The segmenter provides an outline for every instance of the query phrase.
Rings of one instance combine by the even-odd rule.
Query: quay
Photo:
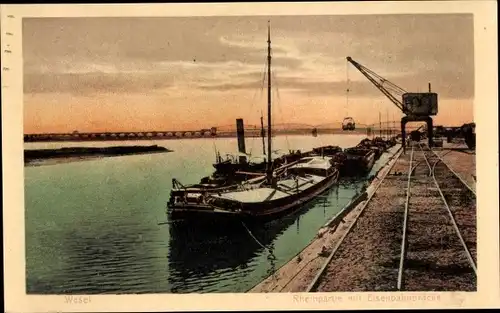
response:
[[[477,269],[476,241],[475,155],[463,143],[444,143],[443,147],[430,149],[422,142],[414,142],[404,153],[400,144],[393,156],[377,174],[367,189],[320,229],[310,244],[274,273],[247,292],[319,292],[342,291],[477,291],[476,273]]]

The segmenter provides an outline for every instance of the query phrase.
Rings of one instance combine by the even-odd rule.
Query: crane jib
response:
[[[352,64],[357,69],[375,86],[400,110],[406,115],[410,116],[429,116],[436,115],[438,111],[438,98],[437,93],[430,92],[430,82],[429,85],[429,92],[425,93],[416,93],[408,92],[401,87],[381,76],[372,70],[355,61],[350,56],[345,59]],[[402,101],[397,98],[394,94],[396,94],[401,97]]]

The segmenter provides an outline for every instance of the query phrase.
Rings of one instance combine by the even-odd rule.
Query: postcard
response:
[[[2,58],[2,131],[5,300],[7,312],[133,312],[154,311],[406,308],[491,308],[500,304],[498,181],[497,30],[496,1],[376,1],[360,2],[49,5],[1,5]]]

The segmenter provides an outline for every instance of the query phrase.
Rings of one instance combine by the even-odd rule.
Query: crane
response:
[[[423,121],[427,122],[429,146],[432,147],[432,116],[437,115],[438,107],[437,94],[430,91],[431,87],[429,82],[429,92],[425,93],[417,93],[409,92],[394,83],[391,82],[365,66],[357,62],[349,56],[345,59],[349,62],[359,71],[397,107],[405,115],[401,120],[402,142],[404,148],[405,146],[405,132],[406,123],[410,121]],[[397,99],[399,95],[401,100]]]

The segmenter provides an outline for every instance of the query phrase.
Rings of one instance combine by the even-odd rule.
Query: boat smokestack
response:
[[[431,92],[431,84],[429,81],[428,86],[428,90],[430,94]]]
[[[244,131],[244,126],[243,119],[239,118],[240,119],[236,119],[237,133],[238,147],[238,151],[241,153],[246,154],[245,140]],[[240,164],[246,162],[246,160],[245,156],[241,155],[239,157]]]

